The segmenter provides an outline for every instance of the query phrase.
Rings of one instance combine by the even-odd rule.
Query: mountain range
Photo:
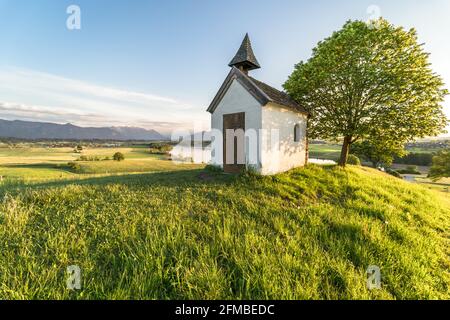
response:
[[[120,141],[133,140],[166,140],[168,139],[157,131],[134,127],[80,127],[69,123],[64,125],[52,123],[36,122],[16,120],[11,121],[0,119],[0,137],[7,138],[12,138],[30,140],[48,139],[67,140],[116,140]]]

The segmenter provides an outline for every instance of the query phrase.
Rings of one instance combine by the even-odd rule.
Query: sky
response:
[[[415,27],[430,56],[432,67],[450,87],[450,0],[407,0],[385,1],[345,0],[335,1],[271,0],[229,0],[225,1],[187,0],[169,1],[123,0],[0,0],[0,118],[77,124],[83,126],[137,126],[167,133],[176,128],[187,128],[196,125],[208,130],[210,117],[206,109],[229,71],[228,64],[236,52],[245,34],[249,33],[255,54],[262,68],[252,72],[252,76],[280,89],[299,61],[308,59],[314,46],[350,19],[368,20],[379,15],[398,25],[408,28]],[[80,30],[67,28],[68,8],[71,4],[80,7]],[[446,114],[450,117],[450,98],[445,103]]]

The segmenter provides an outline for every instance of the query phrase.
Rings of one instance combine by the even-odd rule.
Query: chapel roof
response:
[[[213,100],[207,110],[208,112],[213,113],[233,81],[236,80],[263,106],[267,105],[270,102],[289,108],[302,113],[308,114],[308,111],[300,105],[291,97],[286,93],[275,88],[265,83],[255,79],[233,66],[230,72]]]
[[[303,113],[308,113],[306,109],[301,106],[289,95],[285,92],[277,89],[265,83],[255,79],[249,76],[249,77],[255,84],[257,86],[267,95],[268,95],[271,101],[277,104],[295,109]]]
[[[260,65],[255,56],[253,51],[248,33],[245,36],[241,45],[235,56],[229,64],[230,67],[234,67],[241,68],[244,70],[250,70],[259,69]]]

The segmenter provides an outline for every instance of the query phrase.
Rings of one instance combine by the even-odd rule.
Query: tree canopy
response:
[[[438,180],[445,177],[450,177],[450,149],[445,149],[447,150],[442,150],[438,152],[436,156],[433,157],[433,163],[428,176],[434,180]]]
[[[365,140],[363,141],[354,143],[351,147],[351,152],[356,155],[366,160],[371,162],[373,167],[377,168],[376,167],[380,165],[385,165],[389,166],[393,163],[394,158],[404,156],[406,152],[403,145],[399,144],[384,143],[381,141],[372,141]]]
[[[284,85],[285,90],[302,105],[310,111],[309,137],[334,140],[343,139],[340,164],[345,166],[351,144],[359,140],[367,140],[394,145],[403,144],[416,138],[436,135],[442,132],[448,122],[443,111],[442,103],[447,93],[442,78],[432,71],[429,61],[429,54],[424,51],[423,44],[419,43],[417,33],[414,29],[408,30],[393,25],[382,18],[372,25],[362,21],[349,21],[341,29],[319,43],[313,50],[312,57],[306,62],[300,62]]]
[[[113,156],[113,160],[121,162],[119,161],[121,161],[125,160],[125,156],[120,152],[116,152]]]

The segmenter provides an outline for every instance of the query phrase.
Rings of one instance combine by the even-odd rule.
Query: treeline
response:
[[[57,148],[75,148],[80,145],[84,147],[93,148],[105,148],[128,147],[146,147],[150,146],[154,143],[159,143],[157,142],[152,142],[136,140],[125,141],[105,140],[75,140],[71,141],[63,140],[42,140],[42,139],[34,141],[30,140],[4,138],[0,138],[0,147],[18,148],[25,147]],[[162,141],[161,144],[165,144]]]
[[[160,142],[162,143],[150,143],[149,148],[149,150],[151,154],[168,155],[173,148],[173,145],[174,147],[175,143],[164,143]]]
[[[439,140],[439,141],[419,142],[411,142],[406,144],[405,147],[407,149],[419,148],[423,150],[436,150],[450,148],[450,140]]]
[[[411,165],[424,166],[431,166],[433,157],[436,154],[432,153],[410,153],[405,156],[401,158],[397,157],[394,159],[394,163],[399,164]]]

